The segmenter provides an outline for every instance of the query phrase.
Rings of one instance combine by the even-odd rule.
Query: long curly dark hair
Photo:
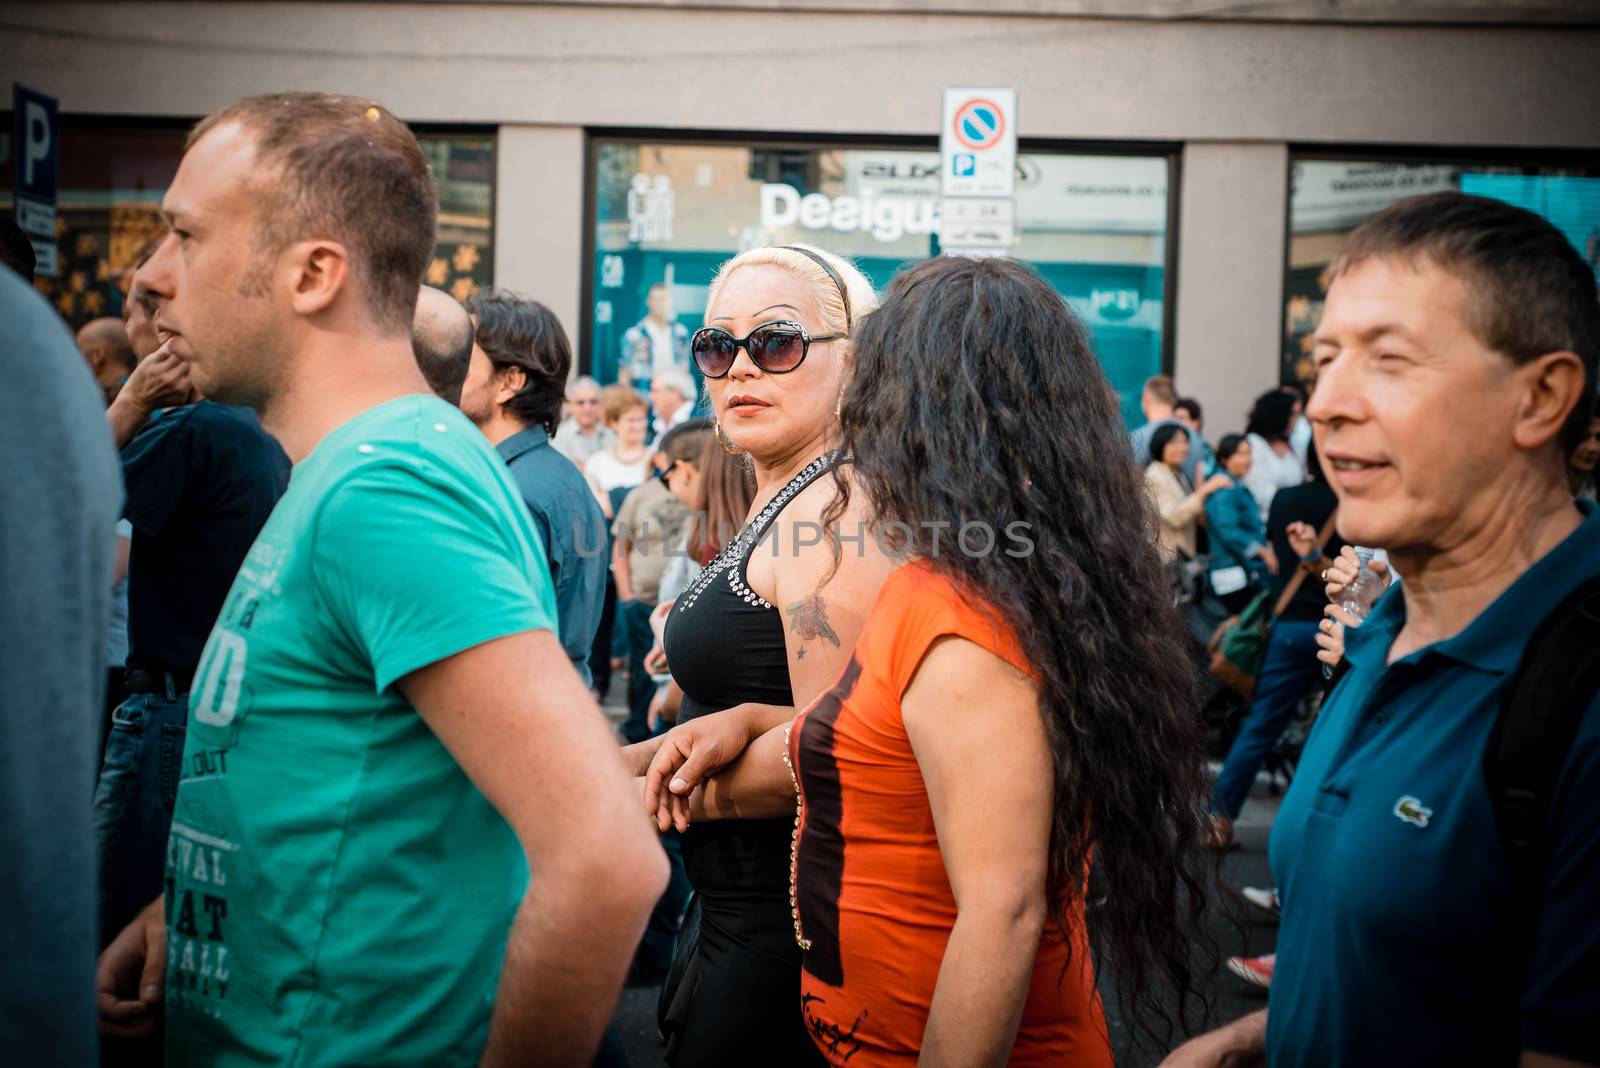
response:
[[[1113,392],[1076,317],[1047,282],[1015,260],[938,257],[896,277],[883,305],[858,325],[854,373],[840,403],[839,446],[854,458],[853,483],[865,496],[875,531],[949,576],[972,604],[1013,628],[1041,679],[1040,702],[1054,756],[1056,777],[1048,888],[1054,922],[1065,932],[1083,902],[1097,975],[1102,962],[1136,1041],[1166,1044],[1210,1009],[1194,970],[1192,947],[1216,948],[1202,924],[1217,868],[1201,845],[1209,821],[1193,663],[1158,551],[1155,521]],[[996,551],[976,556],[952,549],[952,533],[973,522],[1002,532],[1018,521],[1029,525],[1030,554],[1001,537]],[[852,492],[840,467],[824,526],[833,530]]]

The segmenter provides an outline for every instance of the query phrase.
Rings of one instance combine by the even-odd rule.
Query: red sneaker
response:
[[[1226,962],[1229,970],[1244,981],[1263,988],[1269,988],[1275,964],[1275,953],[1262,956],[1254,958],[1230,957]]]

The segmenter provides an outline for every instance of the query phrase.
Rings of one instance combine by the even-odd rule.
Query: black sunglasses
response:
[[[718,327],[703,327],[692,336],[690,346],[696,366],[707,379],[718,379],[728,374],[736,358],[738,349],[743,346],[757,367],[768,373],[779,374],[792,372],[804,361],[810,344],[839,340],[847,335],[837,334],[814,337],[809,335],[800,324],[786,319],[760,324],[744,338],[738,338],[728,331]]]

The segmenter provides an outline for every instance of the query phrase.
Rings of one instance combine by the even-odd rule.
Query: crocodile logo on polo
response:
[[[1393,809],[1393,814],[1400,819],[1419,828],[1426,828],[1434,811],[1423,805],[1420,800],[1408,794],[1398,799]]]

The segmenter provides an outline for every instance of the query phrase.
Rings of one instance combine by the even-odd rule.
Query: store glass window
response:
[[[591,157],[595,212],[591,303],[583,353],[589,371],[604,384],[626,377],[628,347],[639,339],[651,291],[663,286],[670,299],[669,316],[690,331],[702,326],[707,285],[724,259],[749,248],[793,242],[809,243],[853,259],[881,292],[901,267],[938,253],[939,152],[900,148],[662,144],[596,140]],[[1017,203],[1021,239],[1012,254],[1033,264],[1089,324],[1109,378],[1123,396],[1125,415],[1138,422],[1137,399],[1144,379],[1163,370],[1166,286],[1169,161],[1165,155],[1100,155],[1030,152],[1019,157]]]
[[[1450,190],[1500,199],[1543,215],[1565,234],[1590,265],[1600,273],[1600,170],[1587,168],[1526,167],[1449,162],[1409,162],[1296,158],[1291,165],[1290,226],[1286,280],[1282,373],[1284,380],[1309,384],[1315,375],[1310,356],[1311,335],[1320,318],[1323,301],[1318,279],[1348,233],[1366,217],[1407,196]]]
[[[56,230],[59,266],[56,277],[38,277],[37,286],[75,329],[98,316],[120,316],[131,270],[145,248],[166,231],[159,213],[160,202],[182,158],[186,128],[85,127],[68,123],[62,128]],[[439,185],[440,207],[437,248],[426,279],[462,299],[491,282],[494,136],[418,133],[419,142]],[[0,136],[0,212],[12,210],[10,137]],[[2,114],[0,128],[10,130],[10,114]]]

